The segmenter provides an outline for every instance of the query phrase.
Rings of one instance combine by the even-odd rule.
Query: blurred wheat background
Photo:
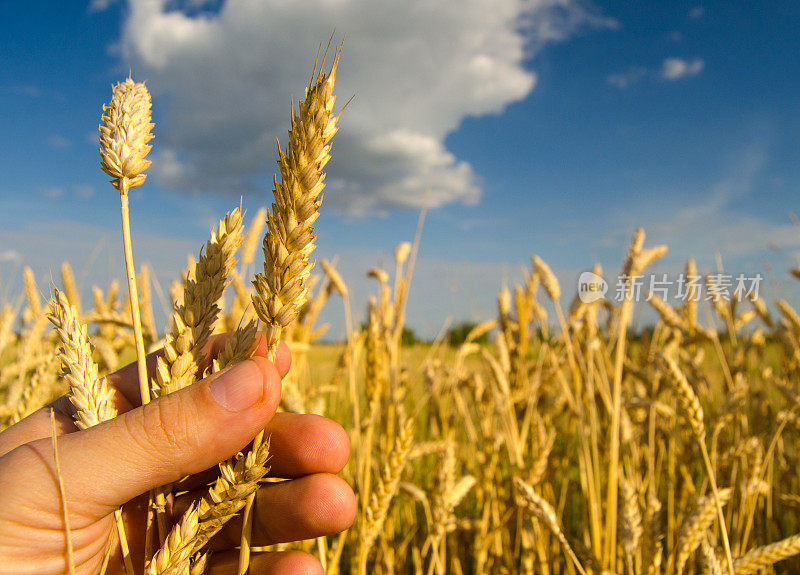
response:
[[[800,551],[800,488],[796,475],[799,396],[796,379],[800,368],[800,318],[789,304],[779,299],[775,314],[760,300],[706,306],[710,323],[702,320],[703,306],[655,304],[659,319],[651,329],[629,330],[630,304],[566,302],[561,312],[558,282],[541,259],[532,264],[523,283],[499,290],[496,315],[466,330],[450,330],[431,343],[404,343],[404,309],[411,280],[415,247],[401,243],[392,270],[372,269],[376,292],[366,304],[369,318],[342,343],[317,343],[324,328],[316,321],[323,306],[350,306],[347,287],[331,263],[323,260],[311,281],[313,294],[285,336],[296,362],[285,385],[284,409],[322,414],[342,422],[352,435],[353,456],[344,476],[357,488],[360,506],[356,525],[343,535],[297,545],[322,557],[328,573],[677,573],[726,572],[722,541],[710,484],[717,484],[736,574],[795,571],[799,566],[791,557]],[[23,304],[4,303],[0,327],[2,416],[9,425],[67,389],[59,371],[57,334],[48,327],[43,291],[27,271]],[[92,301],[83,301],[76,293],[72,269],[64,262],[58,282],[89,328],[101,375],[135,359],[130,314],[117,284],[94,288]],[[232,331],[253,315],[248,284],[242,275],[252,260],[263,217],[259,213],[252,220],[215,332]],[[146,266],[138,273],[145,342],[150,349],[163,345],[163,332],[153,322],[151,287]],[[643,246],[644,232],[638,232],[623,266],[629,270],[650,263],[665,250]],[[606,500],[612,472],[620,487],[613,508]],[[171,290],[176,295],[195,271],[189,266]],[[547,301],[557,306],[556,321],[544,309]],[[710,467],[704,467],[702,451],[708,451]],[[617,441],[618,460],[609,457]]]

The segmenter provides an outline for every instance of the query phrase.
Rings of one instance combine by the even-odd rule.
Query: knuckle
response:
[[[140,420],[138,425],[128,421],[127,429],[133,440],[144,451],[152,455],[155,459],[173,461],[179,460],[176,455],[191,450],[195,447],[193,440],[195,436],[191,431],[192,412],[190,408],[178,393],[158,400],[143,406]]]

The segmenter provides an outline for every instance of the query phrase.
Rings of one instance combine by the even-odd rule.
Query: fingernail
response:
[[[218,404],[227,410],[235,412],[242,411],[252,406],[263,398],[264,379],[261,369],[251,361],[244,361],[234,366],[212,381],[210,387],[211,393]]]

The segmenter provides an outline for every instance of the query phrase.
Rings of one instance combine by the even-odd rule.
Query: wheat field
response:
[[[249,356],[257,329],[265,331],[273,353],[279,339],[290,344],[294,366],[284,382],[282,410],[324,415],[346,426],[353,452],[342,477],[355,489],[359,508],[354,526],[342,534],[288,545],[317,555],[329,575],[346,574],[596,574],[643,575],[792,573],[800,571],[800,489],[797,443],[800,421],[800,315],[786,302],[757,299],[686,303],[676,308],[656,297],[636,305],[633,298],[568,301],[549,265],[534,255],[522,283],[498,288],[496,317],[476,318],[473,329],[458,341],[442,338],[426,344],[403,346],[406,307],[419,241],[398,243],[393,269],[363,270],[376,281],[374,295],[366,302],[350,302],[348,287],[329,261],[314,262],[314,222],[323,202],[324,172],[339,118],[332,95],[338,52],[325,74],[318,67],[290,124],[289,141],[281,148],[274,194],[259,213],[246,216],[234,206],[207,238],[198,238],[198,256],[170,286],[173,309],[167,326],[155,325],[152,271],[128,261],[129,299],[120,283],[93,287],[91,301],[82,300],[70,264],[63,262],[57,286],[39,285],[31,269],[24,270],[25,301],[3,303],[0,313],[0,424],[10,426],[55,398],[69,392],[81,429],[114,416],[103,376],[155,349],[165,348],[156,377],[142,394],[157,397],[191,384],[198,376],[199,354],[211,334],[234,332],[232,342],[213,364],[214,372]],[[120,193],[145,182],[151,127],[147,89],[129,79],[115,95],[101,119],[103,167]],[[197,528],[187,541],[170,537],[148,563],[147,573],[202,573],[206,543],[230,516],[200,504],[184,516]],[[266,473],[269,441],[264,437],[240,463],[221,462],[220,482],[209,488],[247,517],[254,491]],[[640,276],[666,253],[666,246],[647,246],[644,230],[637,231],[622,261],[621,276]],[[324,306],[341,306],[348,325],[346,342],[318,343],[326,328],[317,322]],[[635,305],[652,306],[657,322],[635,330],[632,326]],[[242,556],[271,550],[250,546],[245,518]],[[367,322],[354,326],[352,307],[366,310]],[[151,493],[155,501],[170,497],[170,485]],[[697,276],[696,264],[689,260],[685,273]],[[178,529],[161,516],[159,529]],[[119,143],[123,124],[131,140]]]

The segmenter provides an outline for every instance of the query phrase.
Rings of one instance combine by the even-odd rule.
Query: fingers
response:
[[[259,489],[256,499],[256,511],[254,519],[253,540],[255,545],[271,545],[284,542],[307,539],[338,533],[348,528],[355,518],[356,502],[352,489],[344,480],[332,474],[320,473],[293,480],[267,484]],[[228,522],[212,543],[213,549],[226,549],[239,544],[241,535],[242,522],[240,514]],[[176,501],[175,510],[181,512],[188,508],[190,502],[206,492],[195,492],[181,497]]]
[[[50,407],[54,407],[57,433],[61,434],[73,432],[77,430],[69,413],[69,406],[65,405],[69,400],[66,396],[62,396],[50,405],[38,410],[19,422],[8,428],[0,433],[0,456],[1,456],[26,443],[43,438],[49,438],[51,434]]]
[[[79,433],[68,434],[59,440],[63,476],[69,499],[97,505],[95,511],[101,516],[149,489],[175,481],[184,476],[202,471],[242,449],[272,419],[280,397],[280,376],[272,363],[263,358],[255,357],[188,387]],[[43,439],[28,445],[43,453],[47,446],[37,444],[48,440]],[[18,450],[21,458],[32,450]]]
[[[249,574],[254,575],[324,575],[322,567],[318,560],[308,554],[298,551],[286,551],[254,554],[251,556]],[[238,566],[239,550],[232,550],[213,554],[209,562],[206,572],[211,575],[235,575]]]
[[[356,501],[353,491],[344,480],[334,475],[320,473],[280,483],[270,484],[260,490],[256,498],[256,513],[254,525],[254,538],[257,545],[268,545],[283,542],[314,538],[320,536],[338,533],[348,528],[354,520],[356,512]]]
[[[265,429],[265,436],[270,438],[270,472],[268,477],[295,478],[316,473],[339,473],[344,467],[349,459],[350,445],[346,431],[337,423],[324,417],[308,414],[276,413]],[[187,478],[178,484],[178,490],[191,491],[203,488],[213,482],[220,473],[217,465],[205,471]]]
[[[290,413],[279,413],[272,419],[267,427],[266,433],[270,438],[270,475],[274,477],[293,478],[314,473],[339,473],[347,463],[350,453],[350,442],[346,431],[337,423],[322,416]]]
[[[57,432],[61,434],[70,433],[77,430],[71,419],[72,407],[66,395],[59,398],[44,408],[35,412],[20,422],[0,433],[0,456],[26,443],[40,439],[50,437],[51,432],[49,411],[52,406],[56,413]],[[120,414],[141,405],[140,392],[138,384],[138,369],[135,362],[108,376],[109,386],[115,390],[114,404]],[[205,369],[210,362],[224,347],[233,334],[228,333],[212,336],[207,347],[206,359],[201,369]],[[285,342],[280,342],[275,361],[275,365],[281,379],[287,375],[291,365],[291,354]],[[148,374],[153,377],[155,373],[157,358],[163,354],[163,349],[147,355]],[[266,338],[260,331],[257,336],[256,356],[265,357],[267,348]]]

